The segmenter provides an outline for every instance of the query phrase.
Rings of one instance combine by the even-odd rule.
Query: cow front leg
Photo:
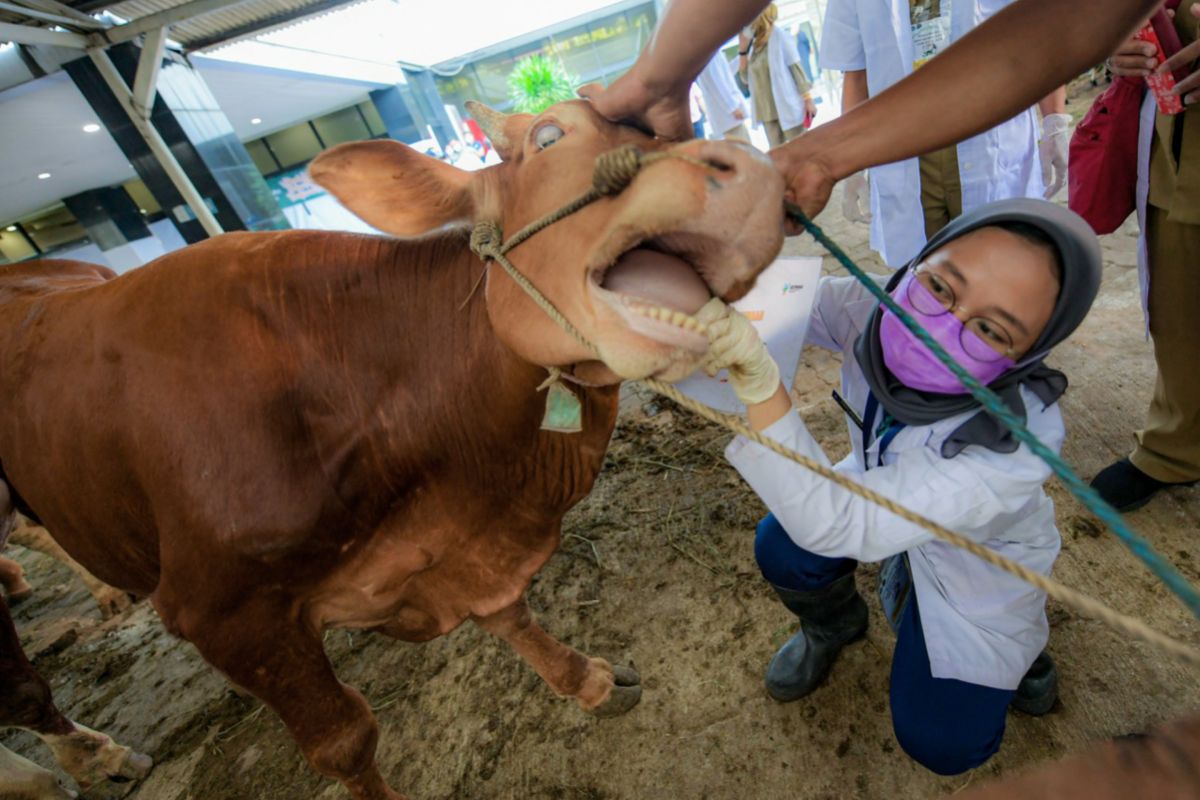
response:
[[[512,605],[492,615],[471,618],[483,629],[505,641],[530,664],[556,694],[563,697],[574,697],[583,709],[599,716],[615,716],[626,712],[635,706],[641,698],[640,678],[633,668],[620,666],[614,667],[604,659],[588,657],[554,639],[534,619],[523,596]]]
[[[355,800],[406,800],[386,784],[375,758],[379,727],[363,695],[338,680],[325,653],[320,638],[299,621],[287,603],[280,605],[254,596],[241,607],[196,617],[194,608],[184,612],[191,619],[177,629],[198,648],[204,658],[234,682],[264,702],[282,719],[311,766],[322,774],[341,781]]]
[[[0,745],[0,798],[16,798],[20,800],[72,800],[77,797],[76,793],[62,786],[58,779],[54,774]]]
[[[153,762],[147,757],[115,743],[109,737],[76,724],[61,713],[54,703],[49,685],[34,669],[24,654],[6,604],[0,598],[0,727],[21,727],[33,732],[49,745],[59,763],[83,789],[108,779],[122,781],[142,778],[149,772]]]

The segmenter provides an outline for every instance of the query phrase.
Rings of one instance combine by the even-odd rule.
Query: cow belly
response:
[[[413,524],[411,517],[402,525],[396,524],[379,529],[372,540],[322,582],[306,604],[308,617],[315,628],[372,628],[406,641],[425,641],[450,632],[470,616],[487,616],[512,604],[523,595],[534,575],[555,551],[559,538],[558,522],[549,522],[527,531],[461,526]]]

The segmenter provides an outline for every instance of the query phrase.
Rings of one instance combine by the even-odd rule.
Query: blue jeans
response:
[[[939,775],[956,775],[985,763],[998,750],[1004,734],[1008,707],[1016,692],[932,676],[916,595],[911,596],[902,616],[893,657],[890,684],[890,700],[894,732],[901,747],[915,760]],[[812,553],[795,544],[771,514],[759,523],[755,543],[755,556],[764,577],[776,586],[797,591],[817,590],[854,571],[857,562],[846,558],[830,558]]]

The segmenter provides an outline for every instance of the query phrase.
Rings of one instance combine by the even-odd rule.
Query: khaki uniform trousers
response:
[[[951,146],[919,158],[919,166],[921,189],[921,200],[924,216],[926,240],[930,239],[953,219],[962,214],[962,194],[956,147]]]
[[[806,131],[803,127],[799,126],[785,130],[783,130],[778,120],[763,120],[763,124],[770,146],[773,148],[777,147],[802,135]]]
[[[1138,443],[1130,460],[1139,470],[1161,481],[1176,483],[1200,479],[1200,360],[1196,357],[1200,349],[1200,225],[1168,221],[1166,210],[1150,205],[1147,209],[1146,237],[1151,269],[1148,303],[1150,327],[1158,373],[1145,428],[1136,433]]]

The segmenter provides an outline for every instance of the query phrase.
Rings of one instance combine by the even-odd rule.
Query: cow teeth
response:
[[[635,306],[631,309],[640,315],[676,326],[692,332],[707,334],[707,326],[697,319],[681,311],[655,306]]]

